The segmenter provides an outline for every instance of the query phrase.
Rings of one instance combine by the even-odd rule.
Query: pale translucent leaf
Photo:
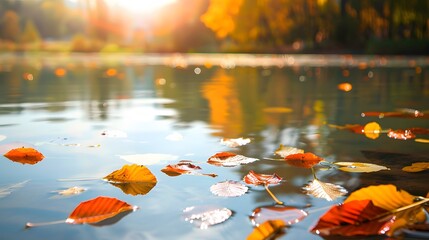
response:
[[[74,195],[78,195],[82,193],[88,189],[82,187],[76,186],[66,189],[62,190],[54,191],[54,192],[59,194],[51,198],[54,198],[52,199],[64,197],[69,197]]]
[[[166,154],[148,153],[146,154],[142,154],[124,155],[120,155],[119,157],[124,160],[128,162],[137,164],[142,165],[147,165],[162,164],[171,161],[177,160],[179,157],[175,155]]]
[[[210,191],[215,195],[225,197],[236,197],[240,196],[244,194],[248,191],[248,187],[241,183],[236,181],[228,180],[226,181],[220,182],[215,184],[210,187]]]
[[[7,196],[13,192],[15,190],[24,186],[29,180],[27,180],[25,181],[13,184],[0,188],[0,198],[6,197]]]
[[[247,157],[242,155],[238,155],[233,153],[227,152],[220,152],[210,157],[207,162],[210,164],[218,166],[231,167],[250,163],[258,160],[260,159]]]
[[[281,144],[278,149],[275,150],[275,154],[283,158],[289,155],[294,154],[300,153],[304,153],[304,150],[288,146],[285,146]]]
[[[370,163],[352,162],[337,162],[333,163],[340,167],[337,169],[347,172],[364,172],[368,173],[371,172],[375,172],[383,170],[390,170],[390,169],[384,166],[374,164]]]
[[[230,147],[237,147],[245,145],[251,142],[251,139],[249,138],[245,138],[239,137],[241,138],[234,138],[236,139],[230,138],[225,138],[221,139],[220,143],[223,145]]]
[[[297,223],[306,217],[309,214],[303,210],[293,207],[281,205],[276,205],[274,206],[265,206],[254,209],[250,217],[249,217],[253,225],[257,226],[268,220],[282,220],[285,225],[291,225]]]
[[[341,196],[343,196],[349,192],[344,188],[342,186],[329,183],[322,182],[319,180],[315,179],[302,188],[307,195],[311,195],[318,198],[323,198],[329,201],[332,201]]]
[[[220,207],[214,206],[192,206],[187,208],[183,210],[183,216],[185,220],[193,224],[201,229],[206,229],[210,226],[221,223],[225,221],[231,217],[232,211],[227,208]]]

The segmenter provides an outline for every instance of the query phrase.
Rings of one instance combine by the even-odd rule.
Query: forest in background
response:
[[[425,55],[429,53],[429,1],[413,0],[232,0],[177,0],[151,12],[132,13],[109,0],[2,0],[0,4],[0,51],[108,52],[181,52],[185,53],[200,52],[281,53],[359,53],[382,54],[416,54]]]

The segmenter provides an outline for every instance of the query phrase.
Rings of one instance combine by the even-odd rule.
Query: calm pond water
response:
[[[340,185],[351,192],[363,186],[386,183],[392,183],[416,195],[427,194],[427,173],[403,173],[400,168],[428,156],[428,143],[390,139],[384,133],[373,139],[328,125],[364,124],[375,121],[384,129],[429,128],[428,118],[392,118],[362,117],[361,112],[372,111],[390,112],[404,109],[429,110],[429,58],[322,55],[283,56],[225,55],[165,55],[132,56],[104,55],[46,56],[2,55],[0,59],[0,150],[2,155],[12,148],[27,146],[35,148],[46,156],[41,162],[33,165],[17,163],[0,156],[0,186],[3,191],[12,185],[22,183],[0,198],[0,239],[84,239],[244,239],[254,229],[248,217],[255,208],[275,204],[263,188],[250,186],[249,193],[233,198],[217,197],[208,190],[215,183],[227,180],[240,181],[250,170],[267,174],[276,173],[286,181],[269,189],[286,205],[309,211],[309,217],[287,229],[283,239],[322,239],[308,230],[332,204],[342,202],[343,197],[331,202],[304,195],[300,189],[313,178],[310,171],[265,158],[276,158],[274,152],[280,144],[300,148],[331,161],[371,162],[389,167],[390,171],[360,174],[318,169],[316,173],[321,180]],[[98,196],[114,197],[140,208],[111,226],[100,226],[59,224],[24,230],[25,222],[45,222],[65,219],[79,203]],[[125,157],[137,154],[153,154],[146,165],[159,181],[148,194],[134,196],[125,193],[120,189],[100,179],[128,163]],[[185,207],[214,205],[231,209],[234,215],[223,223],[202,230],[185,221],[182,215]],[[209,157],[220,151],[229,151],[261,160],[246,165],[231,167],[218,167],[206,163]],[[217,173],[218,177],[187,175],[171,177],[160,171],[168,164],[175,164],[180,160],[190,160],[201,167],[203,173]],[[252,143],[236,148],[231,148],[220,144],[221,138],[250,138]],[[88,190],[78,195],[62,198],[55,191],[67,189],[78,185]],[[338,90],[338,83],[350,83],[353,89],[349,92]],[[58,181],[76,178],[99,178],[91,181]],[[429,139],[429,135],[420,135],[416,137]]]

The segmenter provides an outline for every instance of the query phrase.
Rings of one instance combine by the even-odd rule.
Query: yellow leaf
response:
[[[157,182],[156,178],[147,167],[141,165],[133,164],[131,165],[124,165],[121,169],[114,171],[108,175],[104,177],[105,180],[118,183],[139,182]]]
[[[367,172],[365,173],[372,172],[376,172],[382,170],[390,170],[390,169],[384,166],[369,163],[353,162],[335,162],[336,165],[340,166],[339,169],[340,170],[347,172]]]
[[[257,240],[274,239],[279,236],[283,234],[284,227],[286,226],[284,222],[281,220],[268,220],[263,223],[254,229],[251,234],[248,235],[247,240]]]
[[[371,123],[367,123],[364,127],[364,132],[365,136],[369,138],[374,139],[378,138],[381,131],[381,129],[380,125],[376,122],[369,122]]]
[[[420,172],[429,169],[429,162],[415,162],[414,164],[413,162],[411,166],[406,166],[402,168],[403,171],[408,172]]]
[[[312,181],[307,185],[303,187],[304,192],[309,195],[311,195],[318,198],[323,198],[329,201],[332,201],[341,196],[343,196],[349,192],[344,188],[342,186],[329,183],[322,182],[319,180],[315,179]]]

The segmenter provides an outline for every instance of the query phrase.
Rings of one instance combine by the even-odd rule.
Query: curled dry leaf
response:
[[[78,186],[74,186],[64,190],[56,191],[59,195],[68,196],[81,194],[82,192],[86,191],[86,189]]]
[[[234,154],[236,153],[226,152],[219,152],[221,153],[217,153],[209,158],[207,162],[210,164],[217,166],[231,167],[250,163],[258,160],[260,159],[255,158],[251,158],[240,155]]]
[[[193,224],[201,229],[206,229],[210,226],[224,222],[232,216],[232,211],[227,208],[215,206],[192,206],[187,208],[183,210],[183,216],[185,220]]]
[[[191,163],[190,161],[183,160],[178,163],[173,165],[168,165],[162,169],[160,170],[169,176],[174,177],[174,176],[178,176],[184,174],[195,175],[206,176],[215,177],[218,175],[216,174],[208,174],[197,172],[202,168],[198,166]]]
[[[6,157],[12,161],[17,162],[24,164],[29,164],[33,165],[39,162],[44,159],[44,158],[43,154],[36,150],[36,149],[28,147],[22,147],[20,148],[16,148],[9,151],[4,155]]]
[[[347,172],[365,172],[367,173],[372,172],[376,172],[382,170],[390,170],[390,169],[384,166],[374,164],[370,163],[352,162],[335,162],[334,164],[338,166],[339,166],[339,170]]]
[[[134,195],[145,195],[156,185],[157,181],[156,177],[152,173],[147,167],[141,165],[134,164],[130,165],[124,165],[121,169],[113,171],[113,172],[103,178],[108,181],[113,185],[120,188],[124,193]]]
[[[241,138],[222,138],[220,141],[221,144],[230,147],[236,147],[243,146],[251,142],[251,139],[249,138],[245,138],[239,137]]]
[[[257,240],[272,239],[276,239],[284,234],[284,230],[286,226],[284,222],[281,220],[268,220],[258,226],[248,235],[246,239],[249,240]]]
[[[267,221],[271,220],[275,220],[277,219],[282,220],[285,226],[289,226],[293,224],[297,223],[303,219],[308,215],[305,211],[294,207],[279,205],[272,206],[265,206],[254,209],[250,217],[249,217],[252,223],[252,225],[257,226]]]
[[[396,130],[392,130],[388,131],[387,137],[388,136],[390,138],[402,140],[406,140],[415,138],[416,136],[409,130],[405,130],[400,129]]]
[[[248,191],[248,187],[239,182],[231,180],[227,180],[227,181],[220,182],[215,184],[210,187],[210,191],[215,195],[225,197],[236,197],[240,196],[244,194]]]
[[[324,159],[312,153],[298,153],[296,154],[289,155],[285,157],[285,161],[289,164],[293,166],[304,168],[310,168],[319,163],[319,162],[323,160]]]
[[[276,174],[275,173],[271,175],[265,174],[260,174],[253,172],[255,171],[250,170],[248,174],[243,178],[244,182],[248,184],[259,185],[264,185],[264,186],[266,190],[276,203],[281,205],[284,202],[279,201],[271,191],[269,190],[268,185],[273,184],[277,184],[281,182],[282,180],[283,179]]]
[[[406,172],[420,172],[429,169],[429,162],[414,162],[416,163],[412,163],[412,165],[403,167],[402,170]]]
[[[60,223],[79,224],[87,224],[99,226],[108,225],[115,223],[123,217],[132,211],[136,210],[138,207],[134,206],[122,201],[115,198],[107,197],[103,196],[99,196],[99,197],[80,203],[73,211],[66,220],[52,222],[42,223],[27,223],[26,228],[48,225]]]
[[[275,151],[275,154],[283,158],[284,158],[289,155],[300,153],[304,153],[304,150],[288,146],[283,146],[285,145],[280,144],[279,149],[278,147]]]
[[[332,201],[339,197],[343,196],[349,192],[344,188],[342,186],[323,182],[317,179],[312,180],[310,183],[303,187],[304,192],[308,195],[311,195],[318,198],[322,198],[328,200],[328,201]]]

